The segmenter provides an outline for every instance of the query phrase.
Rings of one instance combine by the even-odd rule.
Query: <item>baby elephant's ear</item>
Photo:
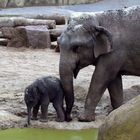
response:
[[[28,88],[26,88],[24,92],[26,96],[28,93]]]
[[[108,53],[112,51],[112,36],[110,32],[106,29],[105,28],[100,26],[96,26],[95,29],[96,30],[95,35],[96,40],[95,41],[94,52],[95,58],[96,58],[101,55],[104,54]]]
[[[36,98],[37,98],[38,94],[37,91],[37,87],[35,86],[34,85],[32,91],[33,89],[33,97]]]

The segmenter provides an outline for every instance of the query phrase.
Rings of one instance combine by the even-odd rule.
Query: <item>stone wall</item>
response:
[[[0,0],[0,6],[1,8],[14,7],[20,7],[27,6],[31,6],[44,5],[42,6],[47,5],[45,6],[50,5],[64,5],[75,4],[88,3],[92,3],[100,0]]]

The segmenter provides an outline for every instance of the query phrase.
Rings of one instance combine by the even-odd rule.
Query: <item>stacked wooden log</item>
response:
[[[64,30],[66,26],[65,23],[65,17],[56,14],[55,16],[42,16],[42,15],[23,17],[0,17],[0,45],[4,45],[8,47],[13,47],[20,48],[18,47],[37,48],[57,48],[57,50],[59,50],[58,48],[57,39],[61,34]]]

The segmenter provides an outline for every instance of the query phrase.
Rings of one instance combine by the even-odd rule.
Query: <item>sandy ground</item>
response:
[[[24,101],[24,91],[25,87],[37,78],[44,76],[52,75],[58,77],[59,77],[59,53],[55,53],[54,50],[46,49],[40,49],[34,50],[22,48],[21,49],[9,48],[0,46],[0,104],[0,128],[15,127],[19,126],[23,127],[26,122],[26,107]],[[52,127],[64,129],[64,128],[73,129],[78,129],[92,127],[99,127],[105,118],[108,113],[111,109],[109,97],[107,90],[105,93],[96,110],[97,117],[95,122],[87,123],[83,123],[77,122],[77,117],[79,113],[83,108],[85,99],[88,89],[92,74],[94,70],[94,66],[90,66],[80,71],[78,78],[74,81],[75,89],[75,93],[76,99],[72,114],[74,119],[71,123],[55,123],[55,112],[51,105],[49,108],[49,119],[48,123],[34,122],[32,120],[32,127]],[[140,87],[135,85],[140,85],[140,77],[123,76],[123,83],[125,96],[125,100],[128,100],[139,94],[140,94]]]

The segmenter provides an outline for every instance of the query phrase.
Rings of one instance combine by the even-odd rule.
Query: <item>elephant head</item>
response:
[[[38,101],[37,89],[34,85],[30,85],[25,89],[25,93],[24,98],[27,108],[28,116],[28,121],[27,119],[28,125],[30,125],[31,113],[32,108],[36,105]]]
[[[99,57],[110,52],[112,48],[112,37],[110,33],[103,27],[94,25],[92,20],[88,21],[85,22],[87,23],[72,25],[74,24],[70,24],[60,37],[58,41],[60,46],[60,60],[59,69],[61,81],[64,89],[65,94],[66,106],[66,120],[68,121],[72,120],[70,116],[72,108],[74,101],[73,80],[73,75],[76,79],[77,73],[78,75],[79,70],[89,65],[96,65],[96,61],[97,62]]]

